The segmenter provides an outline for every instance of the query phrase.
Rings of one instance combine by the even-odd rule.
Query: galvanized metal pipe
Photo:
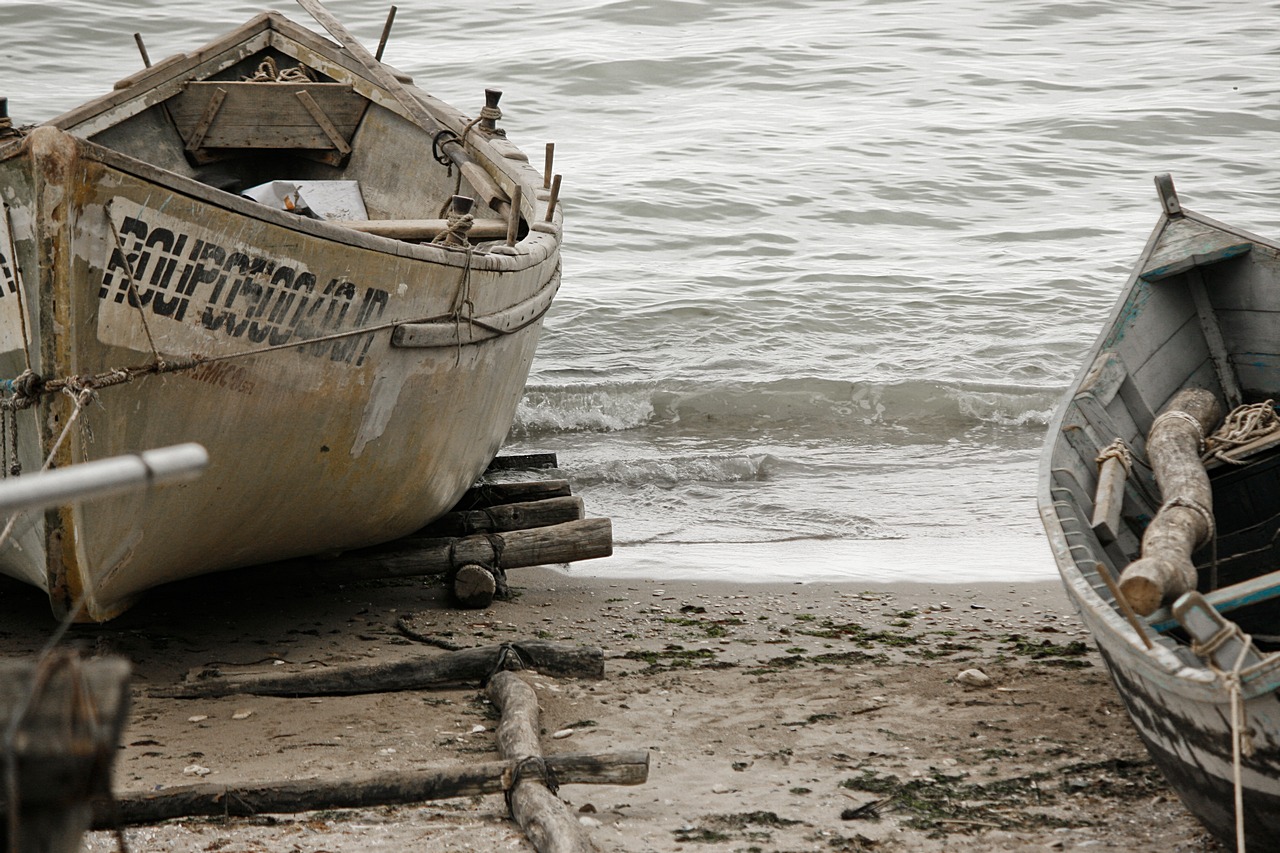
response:
[[[208,466],[208,454],[204,447],[195,443],[187,443],[74,465],[66,468],[33,473],[0,481],[0,515],[22,510],[38,509],[133,491],[147,486],[192,480]]]

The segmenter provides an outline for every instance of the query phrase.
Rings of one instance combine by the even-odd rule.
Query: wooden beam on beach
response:
[[[148,695],[165,698],[211,698],[239,694],[274,696],[295,696],[349,695],[421,689],[468,681],[480,681],[505,668],[528,668],[556,677],[599,679],[604,678],[604,657],[602,648],[539,640],[528,640],[439,653],[386,663],[333,665],[296,672],[281,673],[274,671],[225,674],[214,668],[190,674],[186,683],[152,688]]]
[[[567,805],[554,794],[558,784],[551,764],[542,755],[538,734],[540,730],[538,700],[531,686],[514,673],[501,671],[489,681],[485,694],[503,714],[496,733],[501,757],[517,762],[517,777],[510,788],[508,800],[512,815],[539,853],[594,853],[597,849],[591,842],[583,826],[568,810]]]
[[[94,801],[93,826],[99,829],[153,823],[174,818],[198,816],[250,816],[260,814],[288,814],[314,810],[410,804],[457,797],[497,794],[510,790],[516,780],[517,760],[480,762],[457,767],[381,773],[361,779],[334,780],[312,779],[224,784],[199,784],[117,794],[114,804],[103,798]],[[648,751],[640,750],[609,754],[577,754],[548,756],[545,764],[562,784],[640,785],[647,781],[649,768]]]

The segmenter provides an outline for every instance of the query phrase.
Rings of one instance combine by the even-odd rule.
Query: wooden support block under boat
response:
[[[544,527],[579,520],[585,517],[584,503],[579,496],[565,496],[531,501],[502,504],[486,508],[448,513],[417,532],[415,536],[432,537],[461,536]]]
[[[569,496],[572,492],[568,480],[556,479],[554,480],[488,484],[473,487],[467,491],[454,507],[454,511],[479,509],[509,503],[541,500],[549,498]]]
[[[1200,456],[1202,443],[1221,417],[1220,405],[1212,393],[1203,389],[1184,389],[1176,394],[1152,426],[1147,444],[1147,453],[1163,496],[1163,504],[1143,535],[1142,557],[1123,570],[1119,586],[1127,601],[1139,615],[1151,615],[1163,602],[1195,588],[1198,576],[1190,554],[1213,534],[1212,490]]]
[[[279,564],[281,569],[296,568],[309,578],[344,582],[448,573],[470,563],[504,569],[572,562],[609,556],[612,552],[612,526],[609,518],[589,518],[534,529],[507,531],[457,538],[409,537],[359,552],[349,552],[331,560],[300,560]]]
[[[152,823],[181,817],[200,816],[214,817],[296,813],[317,810],[410,804],[442,799],[505,793],[515,781],[517,760],[478,762],[461,767],[388,772],[362,779],[333,780],[315,779],[232,784],[200,784],[118,794],[113,803],[101,799],[94,802],[94,827],[100,829]],[[649,756],[643,749],[609,754],[571,754],[548,756],[545,760],[548,768],[562,784],[640,785],[648,780]]]

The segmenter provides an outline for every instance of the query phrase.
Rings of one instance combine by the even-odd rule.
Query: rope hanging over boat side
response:
[[[1273,399],[1258,403],[1239,406],[1225,416],[1221,425],[1205,441],[1205,461],[1216,459],[1229,464],[1238,465],[1246,464],[1245,460],[1232,459],[1224,454],[1241,446],[1264,436],[1280,431],[1280,417],[1277,413]]]
[[[1245,833],[1242,772],[1243,758],[1252,756],[1256,748],[1252,738],[1253,732],[1246,725],[1243,703],[1243,683],[1245,679],[1271,662],[1271,657],[1266,657],[1251,666],[1243,666],[1251,651],[1255,651],[1252,638],[1235,623],[1229,621],[1212,637],[1203,643],[1193,641],[1192,649],[1224,682],[1230,697],[1230,714],[1234,805],[1237,851],[1245,852]],[[1213,655],[1222,645],[1233,639],[1239,642],[1240,648],[1232,669],[1228,672],[1215,665]]]

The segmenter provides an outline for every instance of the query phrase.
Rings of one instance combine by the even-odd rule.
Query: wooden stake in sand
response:
[[[539,741],[539,712],[537,698],[532,688],[518,676],[510,672],[500,672],[489,681],[485,694],[503,714],[496,733],[500,755],[517,763],[517,778],[507,795],[511,812],[539,853],[594,853],[598,850],[591,842],[584,829],[554,792],[558,785],[549,760],[543,758]]]
[[[1157,610],[1164,601],[1196,588],[1197,571],[1190,557],[1194,550],[1212,539],[1214,529],[1211,487],[1200,456],[1204,436],[1208,435],[1221,417],[1220,405],[1212,393],[1203,389],[1185,389],[1177,393],[1152,425],[1147,442],[1147,453],[1163,498],[1163,504],[1143,535],[1141,557],[1122,571],[1119,588],[1136,613],[1146,616]]]

